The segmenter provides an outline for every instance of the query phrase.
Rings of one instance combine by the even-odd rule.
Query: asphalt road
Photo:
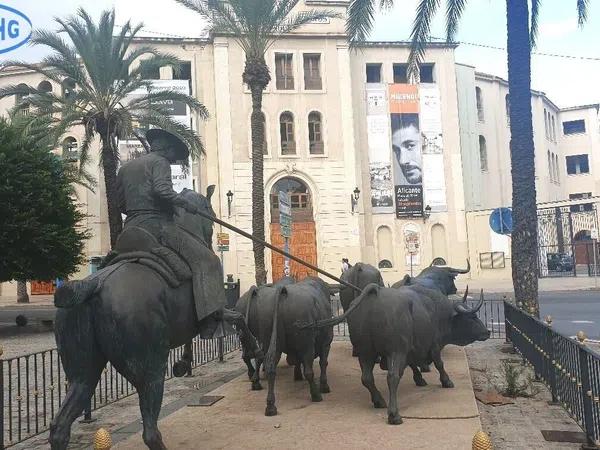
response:
[[[582,329],[590,339],[600,340],[600,292],[594,291],[567,291],[565,292],[540,292],[540,302],[541,318],[550,315],[553,319],[553,328],[569,336],[573,336]],[[19,330],[19,332],[40,331],[43,320],[54,320],[55,307],[46,307],[32,308],[24,311],[15,307],[10,309],[0,308],[0,335],[13,332],[17,329],[15,322],[17,315],[24,314],[28,320],[28,326]],[[489,294],[485,299],[502,299],[500,294]],[[490,317],[488,322],[497,321],[496,317]],[[493,323],[497,326],[501,325]]]
[[[544,318],[549,315],[553,317],[552,325],[554,329],[568,336],[575,336],[577,332],[583,330],[590,339],[600,340],[600,292],[587,290],[585,291],[545,292],[540,292],[539,296],[540,300],[540,316]],[[503,296],[499,294],[488,294],[485,299],[500,300]]]

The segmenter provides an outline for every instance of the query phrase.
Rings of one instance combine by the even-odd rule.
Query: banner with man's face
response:
[[[423,213],[423,173],[422,140],[419,121],[419,112],[420,108],[418,90],[418,86],[411,84],[392,84],[389,88],[389,98],[391,133],[391,137],[396,213],[397,218],[420,217]]]

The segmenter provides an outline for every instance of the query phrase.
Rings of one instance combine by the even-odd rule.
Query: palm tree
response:
[[[252,150],[252,224],[253,236],[261,240],[265,239],[263,155],[264,129],[261,112],[263,91],[271,80],[270,72],[265,60],[265,54],[269,47],[279,38],[310,22],[339,16],[336,12],[325,10],[311,10],[291,13],[300,0],[229,0],[225,2],[214,0],[175,0],[179,3],[196,12],[204,19],[211,23],[213,33],[221,33],[233,36],[245,53],[245,66],[242,78],[249,88],[252,98],[251,130]],[[256,284],[260,285],[266,283],[264,247],[255,241],[253,247]]]
[[[41,122],[50,124],[50,136],[56,145],[69,129],[82,126],[86,133],[79,149],[80,169],[85,170],[95,138],[100,138],[100,159],[103,169],[108,210],[111,245],[115,245],[116,239],[122,228],[122,221],[118,206],[116,186],[116,174],[119,160],[117,140],[133,136],[135,124],[160,127],[172,132],[182,138],[190,147],[192,156],[197,156],[203,149],[198,135],[188,127],[173,120],[165,103],[173,101],[183,102],[203,119],[208,116],[205,107],[193,97],[170,90],[151,92],[151,81],[144,79],[144,75],[165,66],[172,66],[175,72],[180,70],[181,61],[173,55],[161,53],[151,46],[134,44],[134,40],[143,25],[132,26],[129,21],[116,33],[114,11],[103,11],[97,25],[85,10],[80,8],[76,15],[63,19],[55,19],[59,26],[58,33],[54,31],[35,31],[31,40],[32,44],[47,46],[53,51],[37,65],[18,61],[7,61],[1,66],[23,68],[39,73],[63,87],[63,96],[24,85],[10,86],[0,89],[0,98],[16,95],[18,100],[15,111],[26,105],[34,108],[28,116],[32,123]],[[128,102],[129,94],[147,92]],[[64,34],[69,37],[70,43],[63,39]]]
[[[512,199],[513,221],[512,244],[512,273],[515,296],[518,303],[529,312],[539,316],[537,264],[537,254],[538,248],[537,229],[535,173],[535,157],[533,135],[531,98],[531,49],[535,44],[538,28],[540,0],[506,0],[508,71],[510,102],[510,125],[511,137],[510,146],[512,170]],[[419,63],[423,60],[430,35],[431,23],[440,6],[440,0],[420,0],[411,35],[412,47],[409,59],[409,74],[411,79],[415,79]],[[354,42],[364,40],[372,28],[376,3],[382,6],[391,6],[394,0],[353,0],[350,6],[347,28],[350,39]],[[450,42],[454,40],[467,0],[447,0],[446,13],[446,39]],[[583,25],[587,18],[588,0],[576,0],[579,25]]]

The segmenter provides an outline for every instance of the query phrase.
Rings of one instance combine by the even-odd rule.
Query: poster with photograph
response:
[[[393,209],[394,186],[392,176],[391,156],[389,149],[389,137],[388,112],[386,96],[386,87],[382,84],[369,84],[366,91],[367,105],[367,132],[370,180],[371,202],[373,213],[392,213]]]
[[[447,211],[443,147],[440,94],[439,88],[436,84],[424,83],[419,85],[419,114],[422,145],[423,182],[424,204],[430,206],[433,212]]]
[[[119,140],[119,148],[120,164],[123,164],[146,153],[146,151],[141,143],[137,139]],[[191,172],[191,158],[189,164],[189,168],[185,171],[180,164],[171,165],[171,173],[174,190],[180,193],[184,188],[193,189],[193,182]],[[166,90],[172,90],[184,94],[190,94],[189,82],[186,80],[151,80],[150,92],[160,92]],[[174,101],[167,101],[163,102],[168,110],[170,116],[173,120],[191,127],[191,115],[185,103]],[[144,87],[132,92],[127,98],[125,102],[130,102],[146,94],[148,88]]]
[[[389,103],[394,185],[396,206],[396,214],[397,218],[421,217],[423,213],[423,171],[422,144],[419,114],[419,95],[417,85],[405,84],[392,84],[389,88]]]

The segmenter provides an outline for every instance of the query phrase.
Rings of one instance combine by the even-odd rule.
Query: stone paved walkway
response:
[[[533,383],[539,390],[539,394],[531,398],[514,398],[514,404],[501,406],[489,406],[477,401],[483,428],[490,436],[494,445],[494,450],[527,450],[534,449],[539,450],[580,449],[582,444],[546,442],[540,430],[549,430],[581,432],[581,428],[576,424],[560,406],[551,406],[547,404],[551,398],[549,393],[542,383]],[[476,343],[466,347],[474,389],[488,390],[491,386],[490,379],[498,386],[501,382],[500,368],[502,359],[512,360],[516,362],[522,361],[518,355],[501,351],[510,347],[509,343],[505,344],[503,340],[489,340],[485,342]]]

